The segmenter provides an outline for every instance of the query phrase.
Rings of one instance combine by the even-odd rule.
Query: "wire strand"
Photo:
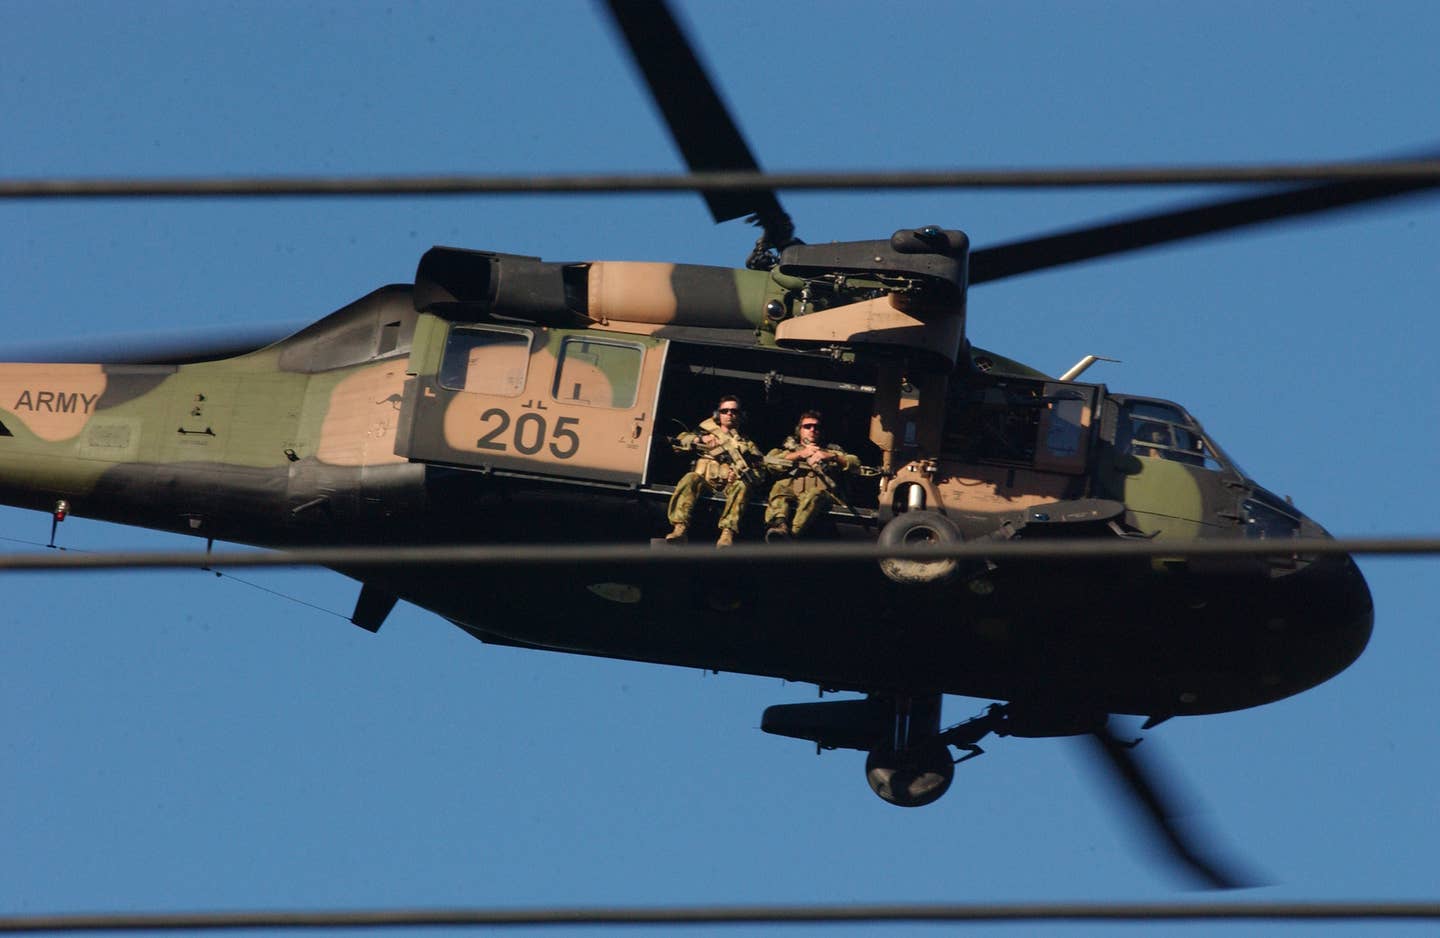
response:
[[[357,911],[63,915],[0,918],[0,933],[29,933],[71,931],[143,931],[243,929],[388,928],[430,926],[540,926],[567,924],[571,926],[874,923],[921,922],[1242,921],[1415,921],[1440,919],[1440,902],[1416,901],[1408,902],[1339,902],[1080,904],[1051,903],[963,905],[843,905],[727,906],[484,910],[464,909]]]
[[[720,171],[671,174],[582,174],[543,176],[427,175],[223,177],[117,178],[45,178],[0,180],[0,199],[53,199],[195,197],[205,198],[431,196],[510,194],[650,193],[665,192],[740,192],[757,190],[948,189],[1004,189],[1308,183],[1324,182],[1425,183],[1440,185],[1440,160],[1270,164],[1245,166],[936,170],[779,172]]]
[[[1440,536],[1265,540],[1180,539],[1161,541],[1137,541],[1113,539],[1072,539],[1049,541],[974,541],[950,545],[885,546],[871,543],[741,544],[719,551],[703,546],[652,546],[648,544],[508,544],[428,546],[309,547],[278,551],[232,551],[209,553],[189,551],[124,551],[82,554],[0,554],[0,572],[148,569],[183,569],[323,566],[361,570],[400,565],[446,565],[475,567],[601,565],[683,566],[862,561],[895,558],[918,560],[961,559],[1014,560],[1078,559],[1085,560],[1277,557],[1339,557],[1349,555],[1416,556],[1440,554]]]
[[[223,571],[202,568],[220,578],[246,586],[258,591],[289,602],[342,619],[347,622],[351,621],[349,616],[331,609],[315,604]]]

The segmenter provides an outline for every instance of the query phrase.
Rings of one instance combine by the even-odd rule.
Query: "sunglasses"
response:
[[[741,410],[737,408],[723,408],[719,410],[719,414],[737,414],[741,413]]]
[[[818,423],[804,423],[800,425],[800,429],[818,429],[821,425]]]

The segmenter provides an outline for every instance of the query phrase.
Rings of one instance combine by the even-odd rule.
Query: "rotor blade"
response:
[[[1197,204],[1069,230],[975,250],[969,255],[969,284],[975,284],[1249,226],[1341,209],[1432,189],[1440,184],[1426,180],[1404,181],[1352,181],[1312,184],[1243,198]]]
[[[687,165],[693,171],[758,170],[758,163],[680,26],[663,0],[607,0],[607,5]],[[702,191],[716,223],[751,214],[757,215],[769,236],[772,224],[790,227],[790,220],[772,189],[760,189],[730,192]]]
[[[1115,776],[1126,785],[1138,806],[1143,808],[1155,831],[1163,838],[1171,856],[1182,863],[1208,888],[1226,889],[1242,888],[1259,884],[1222,864],[1215,856],[1215,852],[1192,824],[1186,825],[1185,813],[1177,808],[1159,772],[1153,765],[1148,767],[1134,749],[1117,739],[1105,725],[1092,734],[1096,750],[1104,755]]]

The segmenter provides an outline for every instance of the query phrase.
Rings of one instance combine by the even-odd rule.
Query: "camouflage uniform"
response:
[[[808,445],[791,435],[781,446],[771,450],[765,457],[765,464],[772,472],[786,476],[775,483],[770,492],[765,519],[767,529],[786,525],[797,535],[801,534],[816,513],[826,511],[839,502],[822,472],[803,459],[789,459],[790,455],[804,449]],[[838,457],[822,464],[831,474],[832,485],[837,475],[860,468],[860,458],[846,453],[839,445],[829,444],[818,447]]]
[[[735,446],[758,467],[762,460],[762,453],[754,443],[737,431],[726,431],[711,417],[700,423],[700,431],[681,433],[676,440],[677,448],[695,448],[703,450],[692,470],[679,480],[669,502],[668,519],[672,525],[688,525],[691,514],[703,487],[725,495],[725,505],[718,523],[719,530],[738,533],[742,513],[750,491],[750,484],[742,479],[731,464],[725,461],[725,448],[719,443],[705,449],[699,440],[708,433],[718,438],[733,437]]]

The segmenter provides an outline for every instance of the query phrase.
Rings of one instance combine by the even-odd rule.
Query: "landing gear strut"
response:
[[[977,742],[986,735],[1000,729],[1005,716],[1005,708],[996,704],[982,714],[943,732],[939,730],[940,697],[930,698],[895,698],[894,747],[872,750],[867,757],[866,778],[872,790],[885,802],[903,807],[918,807],[932,803],[945,794],[953,781],[955,765],[983,753]],[[967,752],[958,759],[951,758],[950,745]]]
[[[819,749],[849,748],[867,751],[866,778],[872,790],[885,802],[906,808],[931,804],[947,792],[954,778],[955,765],[983,753],[977,741],[992,732],[1006,735],[1007,707],[994,704],[982,714],[942,731],[940,727],[941,695],[918,696],[873,694],[865,699],[778,705],[767,708],[760,727],[767,732],[813,741]],[[965,753],[957,759],[952,756],[951,746]]]
[[[954,763],[945,744],[938,742],[941,700],[938,695],[921,697],[896,696],[893,700],[888,744],[871,749],[866,762],[866,778],[871,788],[883,801],[903,807],[917,807],[932,803],[946,792],[954,778]]]

